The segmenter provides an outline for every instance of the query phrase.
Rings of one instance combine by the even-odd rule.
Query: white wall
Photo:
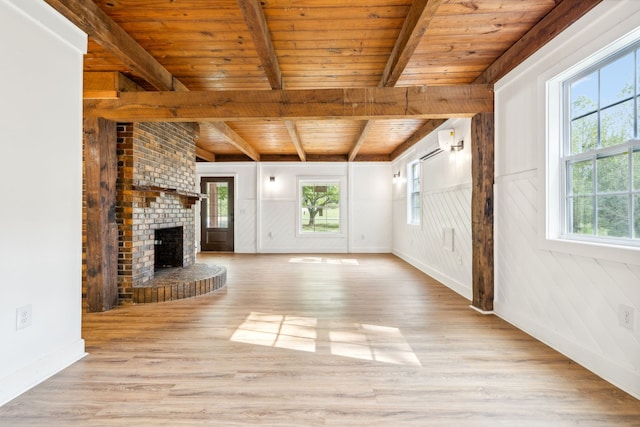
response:
[[[298,192],[298,178],[338,179],[342,181],[341,190],[342,194],[346,191],[348,163],[286,163],[260,163],[258,170],[260,199],[259,204],[259,228],[258,233],[259,249],[260,253],[269,252],[287,253],[292,252],[340,253],[349,252],[345,221],[341,225],[343,232],[338,236],[318,235],[301,236],[297,235]],[[345,214],[345,202],[350,199],[350,193],[341,204],[341,214]],[[271,175],[277,180],[273,183],[268,180]]]
[[[349,207],[349,252],[362,253],[391,253],[392,235],[392,207],[390,202],[392,195],[392,184],[393,174],[389,163],[366,163],[349,163],[349,186],[350,190]]]
[[[437,132],[433,132],[392,163],[393,173],[400,171],[402,177],[393,187],[393,253],[449,287],[468,299],[472,299],[471,226],[471,154],[470,119],[447,120],[439,129],[455,129],[456,141],[464,140],[464,149],[457,152],[443,152],[427,160],[421,162],[421,225],[407,224],[407,165],[423,156],[437,147]],[[453,229],[453,252],[450,247],[445,247],[443,237],[446,229]]]
[[[614,384],[640,398],[640,262],[640,250],[616,261],[613,250],[602,247],[590,247],[589,256],[565,246],[566,250],[546,244],[545,214],[545,148],[546,144],[545,99],[546,81],[606,46],[637,27],[640,22],[640,1],[605,1],[499,82],[496,87],[495,268],[495,313],[563,353]],[[636,315],[635,332],[618,325],[618,309],[620,304],[634,307]]]
[[[84,355],[84,343],[81,337],[81,252],[82,78],[83,54],[86,48],[86,36],[39,0],[0,0],[0,80],[4,83],[0,100],[0,198],[2,205],[0,212],[0,354],[0,405],[4,403],[72,363]],[[16,331],[16,308],[31,305],[32,326]]]
[[[257,182],[256,178],[257,168],[256,163],[247,162],[229,163],[203,163],[196,163],[197,185],[196,192],[200,192],[200,181],[202,177],[234,177],[234,185],[235,209],[234,216],[234,245],[236,253],[257,253],[257,248],[256,232],[257,228],[257,194],[256,189]],[[196,220],[196,247],[200,248],[201,233],[200,210],[200,203],[198,203],[195,210]]]
[[[207,176],[234,176],[236,185],[235,252],[254,253],[310,253],[391,252],[391,209],[388,202],[391,196],[392,173],[388,163],[278,162],[246,163],[196,163],[196,170],[199,178]],[[296,234],[297,188],[299,178],[339,179],[342,183],[342,191],[346,193],[343,206],[344,215],[343,232],[340,236],[300,236]],[[270,182],[269,176],[275,176],[275,182]],[[196,213],[199,217],[199,208]]]

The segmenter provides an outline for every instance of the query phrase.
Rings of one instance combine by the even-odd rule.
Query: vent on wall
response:
[[[420,161],[424,161],[429,159],[442,152],[444,151],[441,148],[437,147],[436,148],[424,155],[420,158]]]

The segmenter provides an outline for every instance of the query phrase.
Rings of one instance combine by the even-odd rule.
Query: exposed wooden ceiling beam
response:
[[[100,45],[130,68],[134,74],[141,77],[157,89],[163,91],[175,91],[186,92],[190,90],[174,76],[92,1],[72,0],[45,0],[50,5],[85,32]],[[224,123],[217,123],[214,125],[224,138],[254,160],[259,160],[259,154],[245,141]],[[202,158],[215,159],[213,154],[208,152],[201,147],[196,147],[200,152]],[[105,97],[114,95],[111,91],[107,92],[93,92],[86,95],[94,97],[100,96]],[[100,82],[91,83],[98,86],[103,85],[110,80],[108,76],[103,75]],[[117,93],[122,89],[118,81],[114,76],[113,86],[117,87]]]
[[[229,143],[234,146],[254,161],[260,161],[260,154],[247,142],[224,122],[210,122],[206,123],[199,123],[201,128],[206,127],[213,128]]]
[[[120,92],[145,91],[139,86],[121,73],[116,71],[109,71],[105,72],[83,72],[83,99],[117,99]]]
[[[603,0],[561,0],[561,2],[495,61],[473,82],[476,84],[494,84],[563,31],[600,3]],[[390,158],[394,159],[419,141],[430,132],[424,133],[426,129],[435,130],[442,122],[437,120],[437,125],[427,122],[403,143],[395,149]]]
[[[87,34],[99,44],[130,68],[134,74],[142,78],[159,90],[180,90],[185,89],[154,57],[145,50],[126,32],[92,1],[74,0],[44,0]]]
[[[272,89],[283,89],[282,75],[271,37],[261,5],[259,0],[237,0],[238,4],[253,40],[257,52]]]
[[[196,146],[195,151],[196,157],[197,157],[210,162],[215,162],[215,154],[208,151],[200,147]]]
[[[393,87],[401,76],[437,10],[443,0],[418,0],[412,4],[405,20],[402,28],[389,57],[382,75],[379,87]],[[361,132],[348,155],[349,161],[354,161],[370,130],[373,124],[372,122],[367,122],[363,127]]]
[[[387,63],[381,79],[380,86],[389,87],[395,86],[406,67],[422,38],[432,19],[443,0],[418,0],[413,3],[404,22],[402,29]]]
[[[306,154],[302,145],[302,143],[295,121],[285,121],[285,125],[286,127],[292,142],[301,161],[306,161]]]
[[[293,143],[299,158],[302,162],[306,161],[306,154],[302,146],[301,140],[297,128],[295,121],[285,121],[285,125]]]
[[[83,73],[83,99],[116,99],[120,91],[119,84],[119,72],[96,72],[86,73]]]
[[[457,86],[427,86],[388,88],[357,88],[259,91],[148,92],[122,92],[119,99],[85,100],[84,107],[85,115],[102,117],[118,121],[155,121],[178,122],[201,121],[234,121],[258,119],[267,120],[314,120],[345,118],[359,120],[375,119],[468,117],[480,112],[493,112],[493,91],[491,85],[461,85]]]
[[[262,7],[259,0],[238,0],[239,6],[256,47],[256,51],[272,89],[279,90],[284,89],[284,84],[281,71],[270,33]],[[286,121],[285,123],[288,133],[301,161],[306,161],[306,157],[295,122],[291,121]]]
[[[474,83],[485,83],[494,84],[521,63],[571,25],[603,0],[563,0],[561,2],[495,61],[476,79]]]
[[[371,120],[367,120],[364,124],[356,141],[354,145],[351,149],[348,155],[348,161],[354,161],[360,149],[371,129],[375,121]]]

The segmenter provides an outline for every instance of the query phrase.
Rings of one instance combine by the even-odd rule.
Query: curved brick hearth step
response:
[[[163,302],[194,297],[216,291],[226,286],[226,267],[204,264],[195,264],[195,265],[182,268],[169,268],[156,271],[154,279],[142,286],[133,288],[133,303],[135,304]]]

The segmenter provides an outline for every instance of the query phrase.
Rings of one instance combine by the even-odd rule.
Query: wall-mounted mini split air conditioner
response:
[[[459,151],[463,149],[464,140],[461,140],[456,143],[455,130],[453,129],[446,129],[438,131],[438,144],[440,149],[444,151]]]
[[[455,129],[445,129],[438,131],[437,137],[438,135],[438,146],[432,150],[421,157],[420,160],[424,161],[444,151],[458,151],[463,149],[463,145],[464,141],[462,140],[456,143],[455,133]]]

